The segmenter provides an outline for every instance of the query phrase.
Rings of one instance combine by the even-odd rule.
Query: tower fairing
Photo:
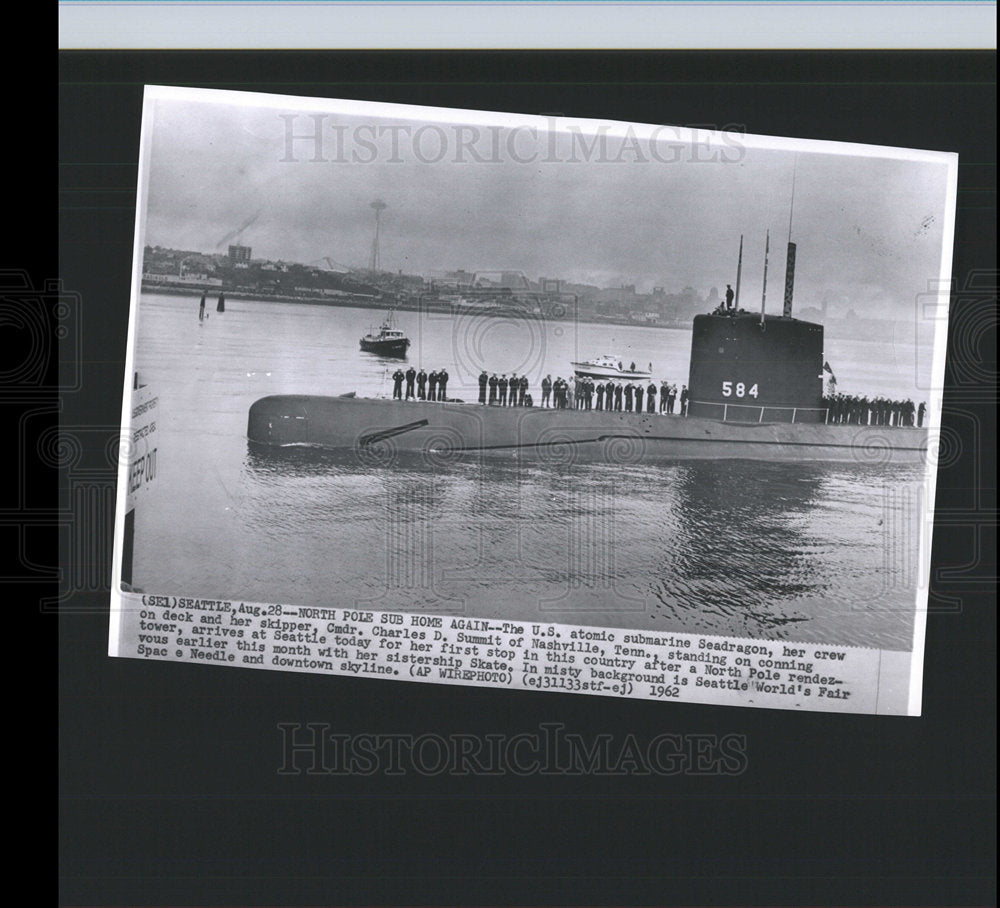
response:
[[[689,383],[689,415],[729,421],[773,423],[778,422],[822,422],[826,419],[822,402],[823,326],[782,316],[761,316],[742,312],[733,315],[705,314],[696,316],[693,325]]]

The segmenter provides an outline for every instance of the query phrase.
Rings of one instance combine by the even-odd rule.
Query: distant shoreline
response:
[[[361,308],[384,312],[389,309],[401,311],[460,312],[464,314],[476,313],[504,319],[513,315],[533,315],[529,312],[518,313],[508,310],[488,310],[473,306],[466,306],[438,300],[425,300],[420,303],[403,302],[392,305],[365,297],[355,297],[347,295],[334,297],[324,296],[310,297],[273,294],[263,294],[245,291],[232,291],[214,287],[208,289],[157,284],[142,282],[141,293],[200,297],[204,291],[208,300],[217,299],[220,293],[225,295],[227,300],[319,305],[340,308]],[[578,318],[579,324],[614,325],[650,329],[691,331],[691,322],[683,322],[671,324],[650,324],[623,319],[598,318]]]
[[[204,291],[209,299],[217,299],[220,293],[224,293],[227,299],[260,302],[319,305],[340,308],[358,308],[384,312],[390,310],[417,312],[421,311],[469,315],[478,314],[499,318],[532,316],[530,312],[507,310],[491,310],[439,300],[425,300],[421,302],[403,302],[393,305],[363,296],[344,295],[335,297],[325,296],[307,297],[225,290],[217,287],[205,288],[148,283],[144,281],[141,288],[142,293],[199,297]],[[829,340],[867,340],[885,343],[894,342],[897,331],[905,324],[881,319],[858,319],[851,321],[836,320],[820,322]],[[691,331],[692,322],[676,322],[669,324],[651,324],[626,319],[581,317],[576,320],[580,324],[629,327],[645,329]]]

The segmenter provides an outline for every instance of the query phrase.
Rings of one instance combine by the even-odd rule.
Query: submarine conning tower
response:
[[[693,326],[689,381],[689,415],[732,422],[767,423],[823,423],[827,419],[823,403],[823,326],[784,315],[772,316],[740,310],[732,313],[720,312],[695,316]]]

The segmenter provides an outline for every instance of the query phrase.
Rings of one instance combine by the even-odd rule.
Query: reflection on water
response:
[[[674,464],[577,464],[569,457],[500,453],[396,453],[390,464],[360,460],[356,452],[247,447],[247,409],[257,398],[274,393],[379,392],[385,363],[357,351],[358,328],[336,321],[368,314],[234,301],[202,328],[190,316],[190,300],[157,299],[141,312],[137,367],[159,394],[157,483],[136,515],[135,583],[145,590],[257,601],[434,611],[451,614],[909,648],[916,578],[913,502],[922,477],[918,467],[684,461]],[[454,337],[430,325],[415,333],[409,360],[462,375]],[[684,333],[631,329],[652,358],[659,338],[672,356],[688,342]],[[599,354],[606,342],[600,326],[576,326],[575,346]],[[574,351],[536,350],[545,370],[557,374]],[[479,366],[465,349],[468,373]]]
[[[737,617],[746,622],[756,620],[761,630],[805,620],[801,615],[768,612],[773,602],[798,598],[808,592],[821,595],[829,588],[820,562],[800,558],[803,540],[795,519],[807,514],[821,488],[822,478],[815,466],[754,464],[743,462],[698,463],[678,469],[671,498],[679,532],[674,535],[670,561],[659,571],[652,590],[668,615],[684,607],[684,599],[696,598],[708,615]]]
[[[357,592],[356,600],[379,608],[420,609],[501,617],[797,639],[824,639],[829,627],[838,642],[904,647],[909,644],[912,585],[884,589],[884,484],[890,477],[877,469],[841,468],[822,465],[687,461],[670,466],[583,464],[560,466],[478,454],[447,464],[430,463],[418,454],[402,452],[390,467],[363,467],[354,453],[296,449],[249,451],[245,474],[251,486],[249,524],[286,540],[297,550],[313,550],[312,576]],[[283,587],[278,582],[265,598],[279,598]],[[845,480],[853,495],[838,503]]]

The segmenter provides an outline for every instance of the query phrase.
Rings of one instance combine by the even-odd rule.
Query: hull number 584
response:
[[[741,398],[746,396],[754,398],[758,398],[758,384],[754,383],[748,390],[744,382],[738,382],[724,381],[722,384],[722,395],[725,397],[735,396]]]

